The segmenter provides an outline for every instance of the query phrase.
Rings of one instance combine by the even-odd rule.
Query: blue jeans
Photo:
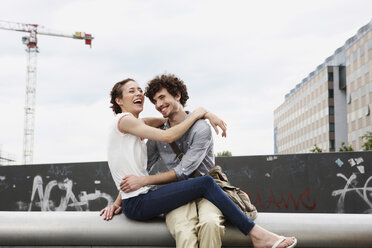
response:
[[[125,215],[129,218],[142,221],[151,219],[161,214],[166,213],[185,204],[198,198],[206,198],[220,209],[224,216],[242,232],[246,235],[251,231],[255,224],[252,220],[248,218],[222,190],[215,182],[211,176],[203,176],[169,184],[158,189],[149,192],[145,194],[141,194],[135,197],[122,200],[122,208]]]

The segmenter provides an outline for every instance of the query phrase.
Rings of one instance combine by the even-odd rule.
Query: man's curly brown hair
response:
[[[153,104],[155,103],[153,98],[157,92],[163,88],[165,88],[172,96],[176,97],[179,92],[180,96],[180,102],[184,108],[189,97],[187,92],[187,88],[183,81],[174,75],[172,74],[162,74],[164,75],[156,76],[155,78],[148,82],[147,86],[145,90],[145,96],[149,98],[149,99]]]

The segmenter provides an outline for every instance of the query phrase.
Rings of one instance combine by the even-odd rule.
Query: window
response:
[[[364,46],[363,44],[360,48],[360,56],[363,56],[364,54]]]
[[[356,111],[352,112],[350,116],[351,118],[352,123],[354,120],[355,122],[355,112]]]
[[[369,116],[370,114],[370,107],[368,103],[365,107],[365,116]]]
[[[331,106],[329,108],[329,115],[334,115],[334,108],[335,107]]]
[[[351,135],[352,137],[352,141],[355,141],[356,139],[356,134],[354,130]]]
[[[365,85],[361,87],[361,95],[362,97],[365,96],[366,92]]]
[[[368,50],[372,49],[372,38],[368,40]]]
[[[350,64],[350,56],[347,56],[346,59],[346,66],[349,66]]]
[[[328,79],[329,83],[331,81],[333,81],[333,72],[328,72]]]
[[[358,98],[358,89],[354,91],[354,100],[357,100]]]
[[[356,61],[357,59],[357,50],[353,51],[353,61]]]
[[[329,123],[329,132],[334,132],[335,128],[334,123]]]
[[[362,135],[363,137],[364,132],[363,134],[363,128],[359,129],[359,139]]]
[[[335,140],[330,140],[329,143],[329,149],[335,149]]]
[[[350,74],[349,78],[350,84],[353,83],[354,79],[354,73],[350,73]]]
[[[350,104],[351,102],[351,94],[349,94],[351,93],[347,94],[347,104]]]
[[[370,94],[372,91],[372,81],[370,82],[369,83],[369,87],[368,85],[369,89]]]
[[[369,63],[367,62],[364,66],[364,72],[365,74],[369,72]]]
[[[360,78],[361,76],[361,68],[358,68],[357,71],[357,78]]]
[[[363,115],[363,108],[360,108],[358,111],[358,118],[361,119]]]
[[[334,97],[334,93],[333,89],[329,89],[328,92],[328,98],[333,98]]]

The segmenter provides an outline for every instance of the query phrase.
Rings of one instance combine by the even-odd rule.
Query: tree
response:
[[[232,153],[231,152],[226,150],[226,151],[221,152],[217,152],[217,155],[215,156],[220,157],[228,157],[232,156]]]
[[[372,150],[372,132],[368,131],[370,132],[368,132],[364,135],[360,137],[364,140],[365,139],[366,141],[362,146],[363,149],[366,150]]]
[[[314,153],[319,153],[323,152],[322,149],[315,144],[314,145],[314,146],[310,151]]]
[[[341,145],[340,149],[339,147],[339,152],[341,152],[354,151],[354,150],[351,145],[347,146],[346,146],[345,142],[342,142]]]

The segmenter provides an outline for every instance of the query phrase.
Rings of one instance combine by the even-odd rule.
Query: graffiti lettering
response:
[[[0,192],[3,191],[7,190],[9,187],[9,185],[5,182],[6,178],[5,176],[0,176]]]
[[[72,190],[73,185],[73,181],[67,178],[62,182],[58,182],[55,180],[50,181],[46,186],[43,192],[43,181],[41,176],[38,175],[34,177],[31,198],[31,200],[29,204],[28,211],[31,211],[34,205],[41,209],[41,211],[65,211],[69,207],[73,207],[77,211],[83,211],[82,205],[89,211],[89,201],[93,201],[97,199],[102,198],[106,200],[108,204],[112,204],[113,200],[111,196],[105,193],[101,193],[101,192],[97,190],[93,193],[88,194],[84,191],[79,194],[79,201],[75,196]],[[59,207],[55,207],[54,201],[50,200],[51,191],[57,186],[60,191],[66,194],[61,196]],[[35,199],[37,193],[40,201],[38,203]]]
[[[69,166],[59,167],[52,165],[51,164],[50,170],[49,168],[48,173],[52,174],[56,176],[67,176],[73,172],[69,169]]]
[[[267,161],[272,161],[277,159],[277,156],[269,156],[267,157],[266,158]]]
[[[337,212],[340,213],[344,213],[345,211],[345,202],[346,194],[349,193],[355,193],[366,203],[369,208],[365,210],[365,213],[372,213],[372,203],[369,197],[372,197],[372,186],[368,188],[368,184],[372,181],[372,176],[367,179],[363,187],[357,187],[358,181],[355,179],[357,179],[357,175],[353,173],[348,179],[345,175],[341,174],[343,173],[338,173],[337,176],[345,180],[346,182],[345,187],[342,189],[335,190],[332,192],[332,196],[335,197],[339,196],[338,202],[337,205]]]
[[[257,192],[256,196],[256,200],[251,202],[259,209],[269,209],[273,207],[279,209],[284,208],[289,209],[293,205],[294,209],[298,211],[300,208],[302,206],[311,211],[315,209],[316,208],[316,204],[315,200],[311,201],[309,193],[310,188],[307,188],[303,193],[299,194],[299,195],[296,201],[296,199],[293,195],[292,193],[288,193],[286,198],[285,195],[281,192],[279,193],[279,197],[276,197],[273,191],[271,189],[270,192],[270,196],[268,200],[264,201],[262,199],[260,192]],[[247,192],[247,193],[251,198],[252,192]],[[263,206],[263,202],[267,202],[266,206]]]

